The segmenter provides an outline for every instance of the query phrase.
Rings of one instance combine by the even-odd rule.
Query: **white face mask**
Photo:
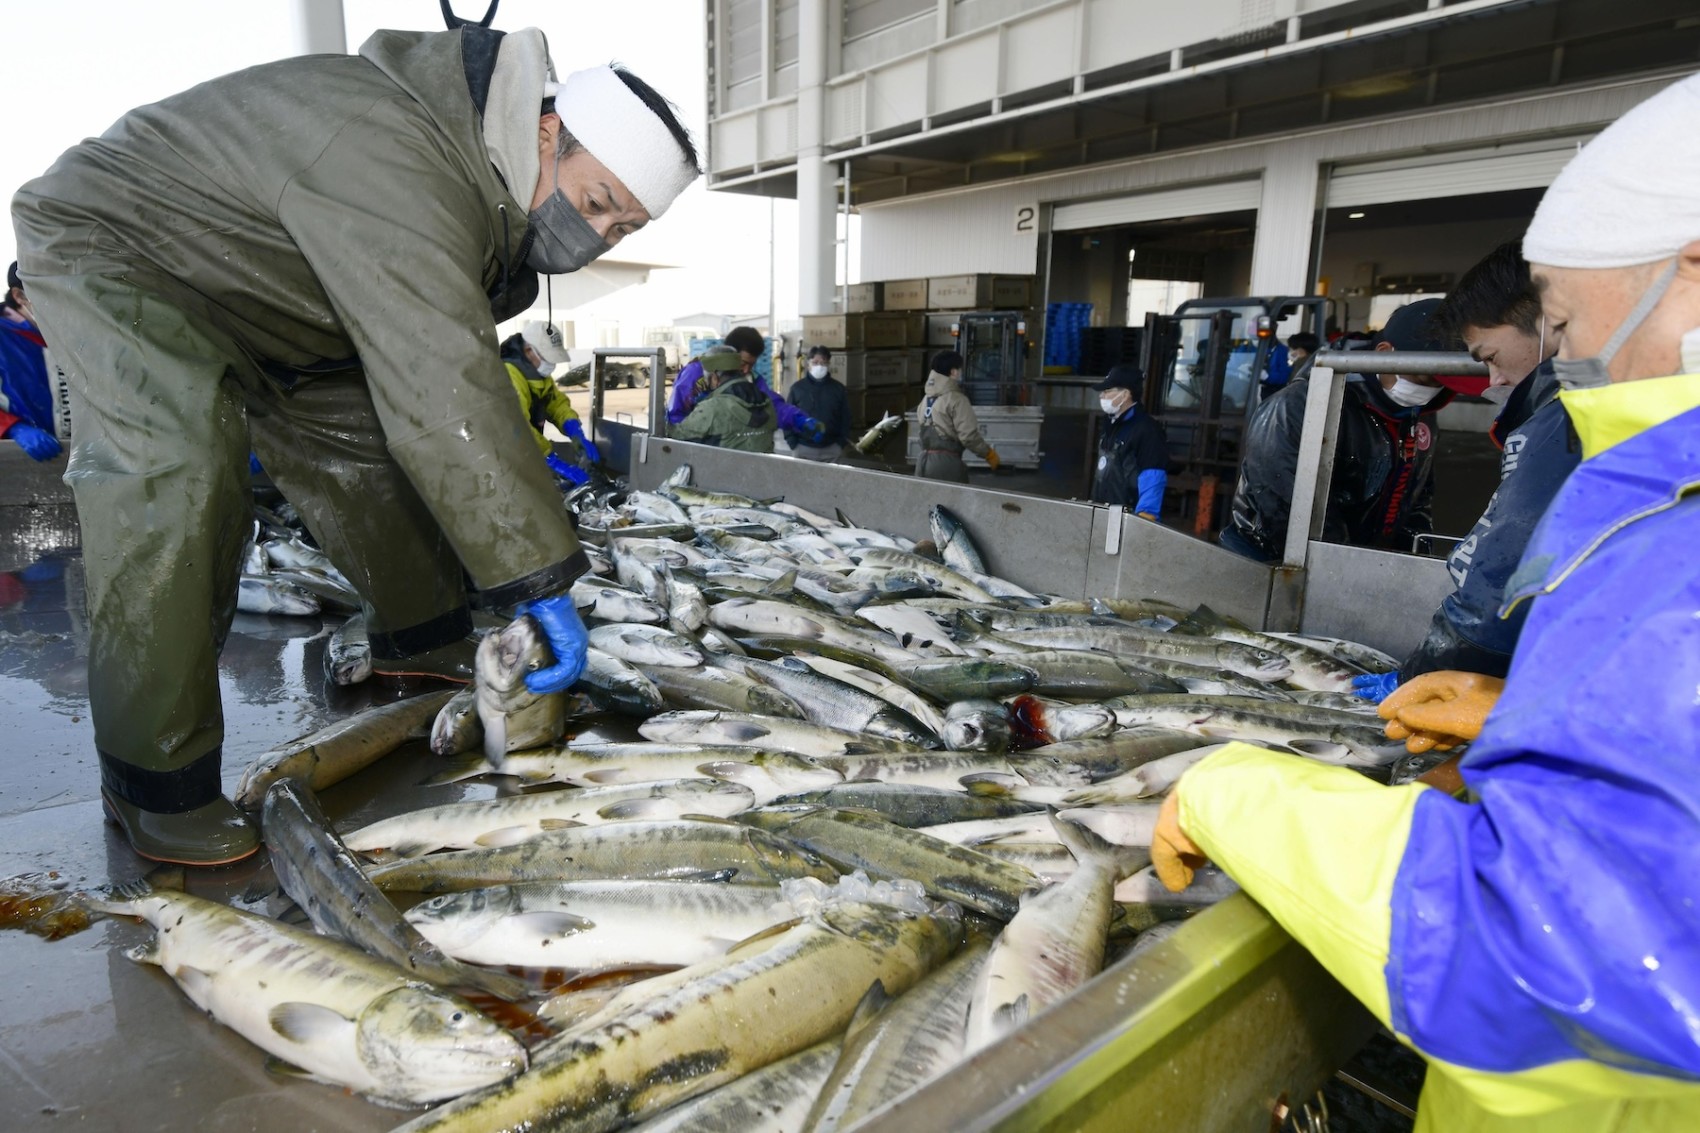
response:
[[[1393,386],[1386,390],[1387,396],[1397,404],[1406,407],[1414,407],[1424,405],[1433,400],[1440,392],[1440,387],[1422,385],[1408,380],[1403,375],[1395,378]]]
[[[811,365],[808,369],[808,376],[816,380],[825,379],[829,374],[829,367],[825,365],[820,365]]]
[[[1700,373],[1700,326],[1684,334],[1680,341],[1681,367],[1681,373],[1690,374]]]
[[[1655,280],[1644,293],[1622,323],[1594,357],[1574,359],[1552,358],[1552,367],[1559,384],[1565,389],[1599,388],[1610,384],[1609,363],[1623,345],[1656,306],[1675,277],[1677,265],[1674,261]]]
[[[1117,400],[1105,397],[1100,397],[1099,401],[1102,411],[1107,415],[1114,417],[1118,415],[1119,412]]]

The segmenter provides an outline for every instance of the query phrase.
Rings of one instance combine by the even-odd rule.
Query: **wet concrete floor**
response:
[[[83,1128],[131,1133],[192,1128],[207,1131],[360,1131],[389,1129],[405,1117],[333,1087],[268,1072],[266,1054],[197,1010],[158,967],[132,962],[124,951],[150,938],[152,930],[134,922],[103,921],[78,934],[54,942],[16,931],[0,932],[0,1127],[12,1133]],[[4,705],[8,739],[0,759],[0,878],[49,871],[76,889],[142,878],[151,868],[102,817],[85,671],[87,644],[82,562],[68,506],[52,518],[52,501],[19,502],[28,472],[0,456],[0,472],[14,506],[0,507],[0,545],[10,557],[0,568],[0,705]],[[367,705],[377,693],[372,688],[338,689],[323,678],[323,653],[338,619],[238,616],[219,665],[226,724],[224,780],[228,794],[250,759],[274,743],[301,735]],[[423,805],[497,793],[488,785],[418,787],[447,764],[418,742],[322,796],[332,821],[361,823]],[[189,874],[189,891],[279,915],[284,909],[262,855],[244,864]]]

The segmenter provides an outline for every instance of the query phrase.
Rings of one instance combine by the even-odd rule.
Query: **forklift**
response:
[[[1026,315],[1018,311],[978,310],[950,314],[953,346],[964,358],[960,387],[975,407],[982,436],[997,450],[1003,464],[1011,468],[1038,469],[1043,455],[1039,448],[1045,408],[1032,403],[1032,386],[1028,377],[1028,347]],[[912,462],[919,456],[919,424],[911,412],[907,456]],[[964,460],[972,470],[986,467],[983,459],[972,453],[964,453]]]
[[[1143,403],[1165,428],[1171,462],[1165,515],[1177,516],[1199,537],[1210,538],[1228,521],[1246,425],[1261,400],[1278,324],[1296,316],[1301,320],[1299,329],[1323,335],[1329,299],[1322,296],[1196,298],[1180,304],[1172,315],[1147,314],[1140,349],[1140,365],[1145,377]]]

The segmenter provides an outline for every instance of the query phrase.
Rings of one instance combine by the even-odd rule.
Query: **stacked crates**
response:
[[[844,311],[803,316],[801,342],[804,351],[818,345],[832,348],[831,372],[849,390],[854,432],[859,432],[879,420],[886,412],[905,413],[919,403],[933,353],[959,345],[951,330],[966,310],[1025,310],[1031,305],[1035,284],[1033,276],[977,274],[869,282],[848,287]]]
[[[1062,367],[1075,372],[1083,372],[1081,364],[1081,333],[1090,326],[1093,308],[1093,303],[1057,302],[1048,305],[1046,315],[1043,364],[1047,367]]]

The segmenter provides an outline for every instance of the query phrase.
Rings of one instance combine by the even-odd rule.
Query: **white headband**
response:
[[[601,66],[575,72],[558,84],[545,84],[544,94],[556,98],[555,107],[565,129],[623,182],[653,219],[660,217],[675,199],[699,174],[686,160],[678,142],[661,118],[630,90],[611,67]]]
[[[1544,195],[1523,241],[1523,254],[1528,262],[1562,268],[1593,269],[1626,267],[1668,259],[1700,234],[1700,78],[1694,75],[1663,90],[1630,110],[1588,144],[1567,164]]]

